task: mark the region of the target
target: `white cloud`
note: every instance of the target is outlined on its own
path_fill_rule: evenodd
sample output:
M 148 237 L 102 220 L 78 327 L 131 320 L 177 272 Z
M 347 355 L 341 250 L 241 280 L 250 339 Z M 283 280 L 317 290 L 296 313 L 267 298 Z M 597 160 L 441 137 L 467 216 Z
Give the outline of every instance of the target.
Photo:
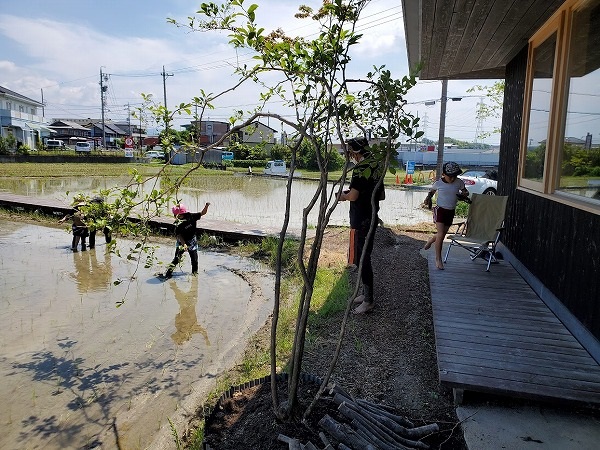
M 47 117 L 100 117 L 99 70 L 109 74 L 107 97 L 110 114 L 125 118 L 126 103 L 141 103 L 140 93 L 151 93 L 157 102 L 163 102 L 162 67 L 174 75 L 166 80 L 168 106 L 188 101 L 201 90 L 216 93 L 236 84 L 237 76 L 233 74 L 233 66 L 238 63 L 253 64 L 247 50 L 236 52 L 229 46 L 226 32 L 189 32 L 165 23 L 166 17 L 177 17 L 185 23 L 197 7 L 180 2 L 152 2 L 136 23 L 131 11 L 122 11 L 132 19 L 130 24 L 123 20 L 116 25 L 102 17 L 70 8 L 61 3 L 62 9 L 57 12 L 55 8 L 28 8 L 31 13 L 25 17 L 15 8 L 8 14 L 0 14 L 0 38 L 3 42 L 3 59 L 0 63 L 0 84 L 35 99 L 40 100 L 40 89 L 44 90 Z M 352 64 L 349 72 L 356 76 L 362 76 L 374 66 L 386 65 L 396 78 L 408 74 L 400 2 L 396 0 L 373 0 L 366 9 L 356 30 L 364 34 L 359 44 L 352 49 Z M 268 30 L 281 27 L 288 35 L 313 37 L 317 26 L 312 19 L 299 20 L 294 18 L 299 2 L 260 0 L 257 12 L 257 22 Z M 217 108 L 209 113 L 213 118 L 224 119 L 235 109 L 249 110 L 258 100 L 258 87 L 249 85 L 216 101 Z M 420 82 L 408 95 L 408 102 L 439 98 L 441 84 Z M 457 82 L 451 81 L 448 95 L 464 95 L 473 82 Z M 474 122 L 474 118 L 465 119 L 472 105 L 463 100 L 462 105 L 452 105 L 468 112 L 460 113 L 453 109 L 453 117 L 461 117 L 463 122 Z M 432 130 L 439 119 L 439 114 L 428 110 Z M 322 0 L 308 0 L 303 2 L 317 8 Z M 271 111 L 282 112 L 278 102 L 269 106 Z M 427 110 L 421 105 L 415 107 L 423 115 Z M 163 8 L 176 8 L 168 12 Z M 452 127 L 452 117 L 447 121 Z M 176 123 L 185 123 L 185 118 Z

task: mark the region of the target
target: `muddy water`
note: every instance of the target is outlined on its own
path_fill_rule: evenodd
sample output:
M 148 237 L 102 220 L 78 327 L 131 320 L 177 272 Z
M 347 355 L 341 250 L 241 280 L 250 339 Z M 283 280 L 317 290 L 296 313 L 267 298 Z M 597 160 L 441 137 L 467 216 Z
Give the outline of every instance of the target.
M 234 175 L 229 176 L 210 176 L 192 178 L 180 191 L 180 196 L 185 204 L 195 211 L 201 210 L 206 202 L 211 202 L 210 219 L 222 220 L 269 227 L 279 227 L 283 222 L 285 209 L 286 179 L 257 176 Z M 67 205 L 71 203 L 73 195 L 79 192 L 90 193 L 117 186 L 126 186 L 128 178 L 110 177 L 81 177 L 71 178 L 35 179 L 31 178 L 0 180 L 0 190 L 22 195 L 61 200 Z M 427 193 L 421 190 L 386 189 L 386 200 L 381 203 L 380 217 L 387 225 L 410 225 L 431 220 L 431 213 L 419 207 Z M 317 182 L 304 180 L 294 180 L 291 199 L 290 228 L 301 229 L 303 209 L 312 197 L 317 186 Z M 349 226 L 348 202 L 343 202 L 338 204 L 330 220 L 331 225 Z M 147 192 L 160 187 L 160 182 L 155 185 L 153 180 L 142 188 Z M 317 210 L 308 216 L 308 224 L 314 226 L 317 220 Z M 169 211 L 164 210 L 165 215 L 171 216 Z
M 130 449 L 173 446 L 167 419 L 179 425 L 213 386 L 214 377 L 231 365 L 240 354 L 248 336 L 263 324 L 271 311 L 273 286 L 272 275 L 255 261 L 216 253 L 199 253 L 200 274 L 196 277 L 190 276 L 189 256 L 171 280 L 163 282 L 154 276 L 155 270 L 108 253 L 103 241 L 93 250 L 74 253 L 70 250 L 71 235 L 63 229 L 0 221 L 0 400 L 3 404 L 0 410 L 0 449 L 42 448 L 47 449 L 113 448 Z M 172 242 L 166 239 L 158 243 L 157 258 L 168 263 L 172 257 Z M 126 253 L 131 243 L 120 241 L 121 252 Z M 116 301 L 124 299 L 123 306 L 116 308 Z

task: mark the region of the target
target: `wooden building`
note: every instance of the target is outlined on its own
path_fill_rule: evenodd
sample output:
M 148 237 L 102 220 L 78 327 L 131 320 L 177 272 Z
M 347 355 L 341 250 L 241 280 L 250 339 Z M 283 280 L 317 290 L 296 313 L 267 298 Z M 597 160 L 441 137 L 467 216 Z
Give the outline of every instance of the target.
M 450 0 L 402 0 L 409 63 L 412 68 L 422 62 L 420 78 L 424 80 L 463 79 L 505 79 L 505 87 L 499 165 L 499 194 L 509 196 L 505 232 L 502 238 L 503 253 L 577 339 L 596 360 L 600 361 L 600 179 L 600 164 L 594 158 L 600 143 L 600 0 L 522 0 L 518 2 L 495 0 L 468 1 Z M 574 170 L 572 153 L 586 161 Z M 583 140 L 585 144 L 571 145 L 571 136 Z

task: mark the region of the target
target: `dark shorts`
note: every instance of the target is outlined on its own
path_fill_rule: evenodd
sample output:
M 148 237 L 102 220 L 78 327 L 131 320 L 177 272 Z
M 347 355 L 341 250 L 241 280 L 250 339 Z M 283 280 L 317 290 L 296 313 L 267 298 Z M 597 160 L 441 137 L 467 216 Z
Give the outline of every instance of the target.
M 442 223 L 447 226 L 451 226 L 455 215 L 455 211 L 453 208 L 452 210 L 443 208 L 437 206 L 433 208 L 433 223 Z

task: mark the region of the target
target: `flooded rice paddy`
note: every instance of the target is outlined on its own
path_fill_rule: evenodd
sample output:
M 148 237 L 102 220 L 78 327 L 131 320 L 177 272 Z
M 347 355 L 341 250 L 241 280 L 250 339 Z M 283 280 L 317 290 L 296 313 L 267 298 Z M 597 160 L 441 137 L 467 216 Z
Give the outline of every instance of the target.
M 1 449 L 166 448 L 174 445 L 167 422 L 183 423 L 213 386 L 215 377 L 238 358 L 248 338 L 265 322 L 272 308 L 273 279 L 269 271 L 255 261 L 219 253 L 199 252 L 200 273 L 197 277 L 191 276 L 188 255 L 172 280 L 163 282 L 154 275 L 159 268 L 146 269 L 143 264 L 110 254 L 102 239 L 95 249 L 74 253 L 70 249 L 71 235 L 64 229 L 0 221 L 0 374 Z M 158 243 L 156 257 L 166 263 L 172 259 L 173 240 L 165 238 Z M 126 253 L 132 242 L 120 241 L 121 252 Z M 120 308 L 115 307 L 118 300 L 125 300 Z
M 1 422 L 0 449 L 44 448 L 51 449 L 107 448 L 114 449 L 165 448 L 174 446 L 168 422 L 183 424 L 211 389 L 218 374 L 232 366 L 241 353 L 249 336 L 265 323 L 272 308 L 273 275 L 256 261 L 218 253 L 204 252 L 199 253 L 200 274 L 191 277 L 189 255 L 171 280 L 163 282 L 154 275 L 164 267 L 145 268 L 137 261 L 120 258 L 108 251 L 100 233 L 96 249 L 73 253 L 70 249 L 71 235 L 65 231 L 68 226 L 54 228 L 0 221 L 0 373 Z M 279 227 L 284 219 L 286 179 L 235 175 L 196 177 L 182 188 L 179 195 L 190 210 L 200 211 L 206 202 L 212 202 L 208 218 L 268 227 Z M 127 185 L 128 177 L 85 177 L 0 179 L 0 191 L 63 202 L 67 207 L 76 193 L 94 194 L 102 190 Z M 386 224 L 408 225 L 430 220 L 430 212 L 419 208 L 424 191 L 388 189 L 379 215 Z M 300 228 L 303 209 L 315 192 L 316 182 L 295 179 L 292 190 L 290 228 Z M 173 255 L 173 239 L 157 238 L 157 259 L 168 264 Z M 331 217 L 331 225 L 348 225 L 348 202 L 341 202 Z M 133 243 L 121 240 L 118 246 L 124 255 Z M 160 188 L 160 184 L 145 183 L 143 191 Z M 316 223 L 316 214 L 309 215 L 309 226 Z
M 180 192 L 183 202 L 194 211 L 200 211 L 206 202 L 212 202 L 208 218 L 269 227 L 279 227 L 283 222 L 285 207 L 286 179 L 232 174 L 231 176 L 198 176 L 188 182 Z M 127 184 L 128 178 L 89 176 L 91 177 L 41 179 L 31 178 L 0 180 L 0 191 L 48 199 L 57 199 L 70 206 L 74 194 L 79 192 L 90 193 Z M 419 207 L 425 196 L 425 191 L 419 190 L 386 189 L 386 201 L 381 202 L 380 217 L 386 225 L 412 225 L 431 220 L 431 213 Z M 302 221 L 302 211 L 312 197 L 317 185 L 315 181 L 301 180 L 294 180 L 291 201 L 290 228 L 300 229 Z M 340 202 L 331 217 L 330 224 L 348 226 L 348 202 Z M 143 188 L 147 192 L 160 187 L 160 182 L 156 185 L 148 183 Z M 309 225 L 316 225 L 316 211 L 309 216 Z

